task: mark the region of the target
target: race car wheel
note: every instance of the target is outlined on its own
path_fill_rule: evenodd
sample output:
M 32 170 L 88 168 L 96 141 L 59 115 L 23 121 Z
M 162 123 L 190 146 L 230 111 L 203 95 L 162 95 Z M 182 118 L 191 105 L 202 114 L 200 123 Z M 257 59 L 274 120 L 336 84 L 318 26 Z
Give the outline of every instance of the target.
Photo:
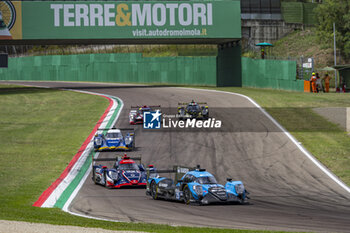
M 153 181 L 151 184 L 151 194 L 153 199 L 156 200 L 158 199 L 157 186 L 155 182 Z
M 105 180 L 104 185 L 105 187 L 109 187 L 107 185 L 107 175 L 105 170 L 103 174 L 104 174 L 104 182 Z
M 93 169 L 93 174 L 92 179 L 95 184 L 97 184 L 96 180 L 95 169 Z
M 238 195 L 239 200 L 239 204 L 244 204 L 245 202 L 244 198 L 242 194 Z
M 189 185 L 185 185 L 184 189 L 183 190 L 184 200 L 185 204 L 188 204 L 186 205 L 190 204 L 190 203 L 192 196 L 191 192 L 188 186 Z

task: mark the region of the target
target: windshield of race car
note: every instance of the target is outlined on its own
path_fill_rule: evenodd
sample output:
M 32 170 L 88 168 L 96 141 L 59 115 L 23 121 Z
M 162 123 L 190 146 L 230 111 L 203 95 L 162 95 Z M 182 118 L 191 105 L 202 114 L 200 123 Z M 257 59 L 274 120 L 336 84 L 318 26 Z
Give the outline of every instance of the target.
M 119 164 L 118 169 L 121 170 L 139 170 L 139 168 L 137 164 L 133 163 L 127 163 L 123 164 Z
M 122 134 L 119 132 L 117 133 L 108 133 L 106 134 L 106 138 L 110 139 L 113 138 L 122 138 Z
M 200 109 L 201 108 L 197 105 L 188 105 L 187 107 L 187 111 L 192 112 L 199 111 Z
M 217 184 L 217 182 L 214 176 L 209 176 L 205 177 L 200 177 L 196 178 L 194 182 L 201 184 Z

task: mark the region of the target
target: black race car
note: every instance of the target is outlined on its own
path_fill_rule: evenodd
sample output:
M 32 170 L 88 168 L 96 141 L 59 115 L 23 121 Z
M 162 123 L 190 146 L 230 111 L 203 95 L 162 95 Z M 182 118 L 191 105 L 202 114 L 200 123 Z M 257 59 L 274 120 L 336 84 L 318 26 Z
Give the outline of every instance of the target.
M 208 103 L 202 102 L 203 103 L 196 102 L 192 100 L 190 103 L 178 103 L 178 105 L 183 105 L 178 107 L 178 117 L 180 120 L 189 119 L 200 119 L 205 120 L 209 119 L 209 110 L 208 106 L 205 105 Z

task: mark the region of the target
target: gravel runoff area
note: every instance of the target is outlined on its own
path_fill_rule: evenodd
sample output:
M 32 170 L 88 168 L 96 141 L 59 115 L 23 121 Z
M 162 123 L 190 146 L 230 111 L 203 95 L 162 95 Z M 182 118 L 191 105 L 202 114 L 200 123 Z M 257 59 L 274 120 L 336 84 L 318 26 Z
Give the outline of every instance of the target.
M 333 108 L 314 108 L 314 111 L 320 115 L 324 117 L 330 121 L 334 123 L 339 125 L 341 128 L 350 133 L 350 109 L 349 107 L 345 108 L 335 107 Z
M 131 231 L 117 231 L 107 230 L 96 228 L 90 228 L 71 226 L 52 225 L 48 224 L 36 223 L 32 223 L 16 221 L 10 221 L 0 220 L 0 233 L 11 233 L 15 232 L 36 233 L 114 233 L 112 232 L 121 233 L 137 233 L 139 232 Z

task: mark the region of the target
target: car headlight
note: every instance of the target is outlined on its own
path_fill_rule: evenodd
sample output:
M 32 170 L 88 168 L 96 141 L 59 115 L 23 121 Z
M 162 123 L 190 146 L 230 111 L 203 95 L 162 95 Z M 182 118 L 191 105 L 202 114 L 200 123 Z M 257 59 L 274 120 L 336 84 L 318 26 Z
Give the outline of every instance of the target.
M 195 185 L 194 184 L 193 189 L 196 193 L 196 194 L 200 196 L 203 195 L 203 189 L 201 185 Z
M 125 140 L 125 144 L 128 145 L 132 142 L 132 138 L 130 137 L 126 137 Z
M 95 144 L 98 145 L 102 145 L 102 139 L 100 137 L 96 137 L 98 138 L 95 138 Z
M 237 194 L 243 194 L 245 190 L 245 188 L 243 184 L 237 184 L 236 186 L 235 184 L 235 189 Z
M 117 180 L 118 178 L 118 174 L 116 172 L 110 171 L 109 170 L 109 175 L 113 180 Z

